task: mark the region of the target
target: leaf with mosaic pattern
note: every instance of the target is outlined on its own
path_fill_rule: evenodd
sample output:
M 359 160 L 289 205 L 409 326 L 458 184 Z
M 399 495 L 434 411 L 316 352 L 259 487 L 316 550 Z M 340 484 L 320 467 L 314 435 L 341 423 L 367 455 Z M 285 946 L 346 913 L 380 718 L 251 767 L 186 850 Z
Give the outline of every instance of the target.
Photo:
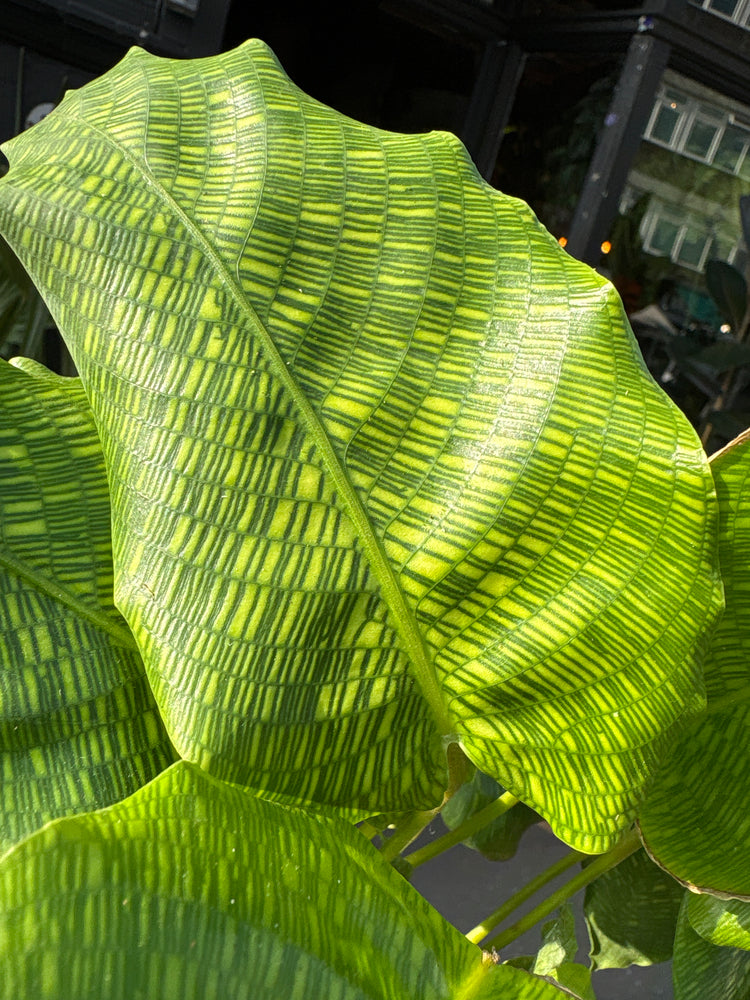
M 639 822 L 645 845 L 654 860 L 687 886 L 722 896 L 750 897 L 750 817 L 745 805 L 750 795 L 750 560 L 750 433 L 745 433 L 711 459 L 721 513 L 719 547 L 726 597 L 726 611 L 714 633 L 705 664 L 708 710 L 684 734 L 654 782 L 640 811 Z
M 130 794 L 174 761 L 174 755 L 151 694 L 132 636 L 113 606 L 109 496 L 100 445 L 80 381 L 60 378 L 29 362 L 19 362 L 25 370 L 2 361 L 0 365 L 0 736 L 0 853 L 52 818 L 105 806 Z
M 583 851 L 604 851 L 627 829 L 645 784 L 685 720 L 703 705 L 700 664 L 705 635 L 721 603 L 713 556 L 712 485 L 695 434 L 646 373 L 615 291 L 592 271 L 568 257 L 523 204 L 486 186 L 455 136 L 390 134 L 353 122 L 306 96 L 289 81 L 262 42 L 208 59 L 170 62 L 136 50 L 105 76 L 74 93 L 37 127 L 5 146 L 12 167 L 0 183 L 0 227 L 37 282 L 70 347 L 92 404 L 111 483 L 117 603 L 138 641 L 167 728 L 180 754 L 220 777 L 290 800 L 374 812 L 436 805 L 446 782 L 444 745 L 457 740 L 472 760 L 550 821 L 558 835 Z
M 564 995 L 554 985 L 530 973 L 496 964 L 434 911 L 349 824 L 278 805 L 211 778 L 194 766 L 181 761 L 123 802 L 100 811 L 53 822 L 7 854 L 0 864 L 0 976 L 7 996 L 53 1000 L 130 1000 L 135 996 L 179 1000 L 189 997 L 220 997 L 224 1000 L 275 1000 L 292 996 L 344 1000 L 557 1000 Z

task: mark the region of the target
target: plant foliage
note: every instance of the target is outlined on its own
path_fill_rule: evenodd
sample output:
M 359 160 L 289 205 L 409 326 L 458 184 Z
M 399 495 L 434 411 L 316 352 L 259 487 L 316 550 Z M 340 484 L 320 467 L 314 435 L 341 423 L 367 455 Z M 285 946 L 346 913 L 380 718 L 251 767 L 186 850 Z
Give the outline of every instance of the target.
M 705 723 L 703 661 L 723 602 L 716 541 L 718 510 L 712 473 L 686 420 L 647 375 L 616 294 L 602 279 L 567 256 L 523 204 L 486 186 L 454 136 L 394 136 L 353 122 L 306 96 L 288 80 L 263 43 L 251 42 L 230 53 L 198 61 L 163 61 L 138 50 L 5 147 L 12 167 L 0 183 L 0 229 L 39 287 L 74 359 L 82 381 L 54 378 L 29 363 L 0 366 L 0 597 L 6 631 L 0 687 L 3 858 L 0 864 L 0 973 L 20 997 L 171 995 L 511 998 L 550 1000 L 566 987 L 592 992 L 560 915 L 529 971 L 497 963 L 443 922 L 386 862 L 477 767 L 542 817 L 577 851 L 615 850 L 639 811 L 648 835 L 647 789 L 669 787 L 669 753 Z M 407 814 L 379 856 L 350 822 L 377 813 Z

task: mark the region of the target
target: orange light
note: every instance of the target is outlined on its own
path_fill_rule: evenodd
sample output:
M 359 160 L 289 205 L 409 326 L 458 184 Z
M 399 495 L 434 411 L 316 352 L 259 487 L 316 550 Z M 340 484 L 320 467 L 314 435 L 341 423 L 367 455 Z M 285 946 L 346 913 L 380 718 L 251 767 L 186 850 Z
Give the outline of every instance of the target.
M 565 247 L 566 246 L 568 241 L 566 236 L 562 236 L 558 238 L 558 242 L 561 247 Z
M 612 245 L 610 241 L 604 241 L 601 245 L 600 249 L 601 249 L 602 254 L 607 254 L 612 250 Z

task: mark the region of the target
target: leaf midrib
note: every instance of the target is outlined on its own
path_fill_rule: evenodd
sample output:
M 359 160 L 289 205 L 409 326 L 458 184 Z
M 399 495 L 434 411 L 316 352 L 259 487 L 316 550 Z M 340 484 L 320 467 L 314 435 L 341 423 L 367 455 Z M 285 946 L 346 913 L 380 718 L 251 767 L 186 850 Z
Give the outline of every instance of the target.
M 127 627 L 120 626 L 102 609 L 92 607 L 71 590 L 16 556 L 5 545 L 0 545 L 0 568 L 4 569 L 28 583 L 35 589 L 51 597 L 108 635 L 116 644 L 132 651 L 139 652 L 135 638 Z
M 168 211 L 172 211 L 209 260 L 235 302 L 247 317 L 267 356 L 271 372 L 280 382 L 297 408 L 349 517 L 353 524 L 371 569 L 381 589 L 383 598 L 392 613 L 415 677 L 434 717 L 441 737 L 453 736 L 453 728 L 440 688 L 435 670 L 416 620 L 382 546 L 374 531 L 363 504 L 335 451 L 320 419 L 309 401 L 304 395 L 250 302 L 219 254 L 193 221 L 150 171 L 147 166 L 105 131 L 77 116 L 75 120 L 127 160 Z

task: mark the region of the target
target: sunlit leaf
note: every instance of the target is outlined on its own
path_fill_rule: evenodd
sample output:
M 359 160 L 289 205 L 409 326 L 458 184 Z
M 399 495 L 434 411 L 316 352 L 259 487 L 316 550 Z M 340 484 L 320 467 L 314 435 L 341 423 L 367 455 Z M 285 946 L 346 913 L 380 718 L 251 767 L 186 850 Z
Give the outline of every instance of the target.
M 555 986 L 528 973 L 494 964 L 425 902 L 350 825 L 272 803 L 207 776 L 195 766 L 180 762 L 123 802 L 101 811 L 53 822 L 17 846 L 0 862 L 0 978 L 5 996 L 44 1000 L 131 1000 L 135 997 L 182 1000 L 187 997 L 256 1000 L 303 997 L 345 1000 L 553 1000 L 562 996 Z
M 654 860 L 687 885 L 721 895 L 750 897 L 750 814 L 745 806 L 750 796 L 750 568 L 750 435 L 745 434 L 715 456 L 712 464 L 720 505 L 720 557 L 726 592 L 726 612 L 714 634 L 705 669 L 709 713 L 697 721 L 677 743 L 672 755 L 652 786 L 640 812 L 640 826 L 648 850 Z
M 399 136 L 359 125 L 300 93 L 260 42 L 207 60 L 169 61 L 136 50 L 105 76 L 66 98 L 44 121 L 5 146 L 12 167 L 0 183 L 0 226 L 42 290 L 82 375 L 102 441 L 111 485 L 117 603 L 137 638 L 168 731 L 180 753 L 217 776 L 293 800 L 372 812 L 436 805 L 446 783 L 444 746 L 458 740 L 474 763 L 546 817 L 563 839 L 584 850 L 601 852 L 618 840 L 659 761 L 689 716 L 703 705 L 700 666 L 706 631 L 720 606 L 712 543 L 711 482 L 694 432 L 645 371 L 618 298 L 604 280 L 566 255 L 523 204 L 486 186 L 454 136 Z
M 77 380 L 61 379 L 30 363 L 24 371 L 3 361 L 0 365 L 0 696 L 0 852 L 53 817 L 107 805 L 132 793 L 175 759 L 151 695 L 133 639 L 113 605 L 109 497 L 100 446 L 83 390 Z

